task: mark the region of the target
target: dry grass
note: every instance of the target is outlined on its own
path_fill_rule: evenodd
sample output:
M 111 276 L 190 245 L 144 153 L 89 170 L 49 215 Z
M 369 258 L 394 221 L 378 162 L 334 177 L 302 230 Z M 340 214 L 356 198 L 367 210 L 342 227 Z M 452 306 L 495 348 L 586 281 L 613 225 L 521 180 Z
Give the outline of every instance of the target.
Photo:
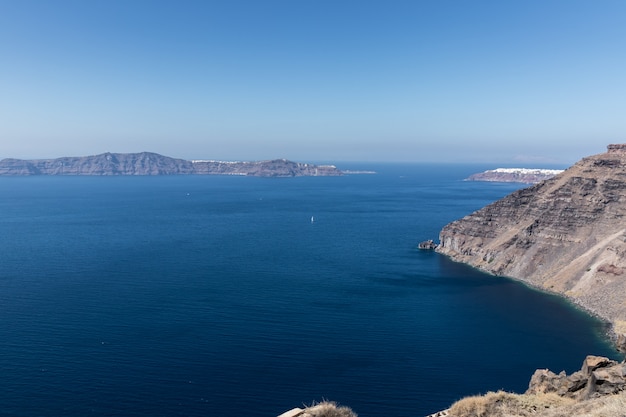
M 304 410 L 303 416 L 318 417 L 358 417 L 356 413 L 348 407 L 344 406 L 339 406 L 334 402 L 324 401 L 319 403 L 311 405 Z
M 555 394 L 521 395 L 499 391 L 497 392 L 490 392 L 482 396 L 474 396 L 465 398 L 453 404 L 450 410 L 450 416 L 459 417 L 524 417 L 537 416 L 539 412 L 545 409 L 562 406 L 573 403 L 574 400 L 564 398 Z
M 453 404 L 449 412 L 449 417 L 591 417 L 626 417 L 626 392 L 611 396 L 607 396 L 591 400 L 578 402 L 552 394 L 525 395 L 515 394 L 500 391 L 498 392 L 490 392 L 482 396 L 467 397 Z
M 581 402 L 569 407 L 561 412 L 543 416 L 540 417 L 569 417 L 573 416 L 588 417 L 626 417 L 626 392 L 622 392 L 622 393 Z

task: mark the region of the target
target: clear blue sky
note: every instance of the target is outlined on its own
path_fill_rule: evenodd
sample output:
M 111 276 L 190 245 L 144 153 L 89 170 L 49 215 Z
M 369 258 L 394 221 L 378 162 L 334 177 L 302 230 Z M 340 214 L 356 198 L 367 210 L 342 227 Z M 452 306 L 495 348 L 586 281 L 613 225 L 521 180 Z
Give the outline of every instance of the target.
M 626 1 L 620 0 L 375 1 L 357 0 L 142 1 L 138 0 L 0 0 L 0 157 L 41 158 L 114 152 L 152 151 L 175 157 L 241 160 L 284 158 L 302 161 L 427 161 L 517 163 L 572 163 L 586 155 L 604 152 L 606 144 L 626 142 Z

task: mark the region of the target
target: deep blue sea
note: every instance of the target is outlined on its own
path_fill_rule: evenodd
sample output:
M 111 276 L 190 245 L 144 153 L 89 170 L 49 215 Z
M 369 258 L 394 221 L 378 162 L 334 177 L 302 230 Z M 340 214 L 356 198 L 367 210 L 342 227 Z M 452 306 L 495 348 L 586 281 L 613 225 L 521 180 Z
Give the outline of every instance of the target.
M 437 237 L 442 226 L 521 187 L 515 184 L 464 182 L 463 177 L 488 167 L 452 165 L 361 165 L 338 167 L 374 169 L 378 174 L 277 179 L 227 176 L 84 177 L 0 177 L 0 414 L 4 416 L 275 416 L 291 408 L 328 398 L 351 407 L 362 417 L 414 417 L 444 409 L 459 397 L 499 389 L 524 391 L 535 368 L 577 371 L 587 354 L 618 356 L 604 337 L 604 325 L 559 298 L 530 289 L 509 279 L 489 276 L 432 252 L 416 251 L 418 241 Z

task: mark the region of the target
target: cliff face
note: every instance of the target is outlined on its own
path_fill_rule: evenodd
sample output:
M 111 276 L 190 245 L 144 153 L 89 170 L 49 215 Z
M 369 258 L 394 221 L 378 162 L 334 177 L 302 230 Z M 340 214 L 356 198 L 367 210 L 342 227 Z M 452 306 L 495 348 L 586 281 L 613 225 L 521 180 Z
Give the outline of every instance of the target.
M 619 338 L 618 343 L 626 347 L 626 209 L 626 145 L 609 145 L 608 152 L 585 158 L 559 175 L 531 187 L 519 190 L 504 198 L 444 227 L 440 234 L 440 244 L 437 251 L 455 260 L 469 264 L 491 273 L 519 279 L 539 288 L 565 295 L 584 307 L 611 321 Z
M 191 161 L 173 158 L 149 152 L 140 153 L 106 153 L 98 155 L 81 157 L 66 157 L 54 159 L 32 160 L 6 159 L 0 160 L 0 175 L 9 176 L 32 175 L 179 175 L 183 174 L 224 175 L 277 176 L 282 177 L 323 175 L 328 176 L 343 175 L 335 166 L 320 166 L 298 163 L 282 159 L 269 161 L 251 162 Z

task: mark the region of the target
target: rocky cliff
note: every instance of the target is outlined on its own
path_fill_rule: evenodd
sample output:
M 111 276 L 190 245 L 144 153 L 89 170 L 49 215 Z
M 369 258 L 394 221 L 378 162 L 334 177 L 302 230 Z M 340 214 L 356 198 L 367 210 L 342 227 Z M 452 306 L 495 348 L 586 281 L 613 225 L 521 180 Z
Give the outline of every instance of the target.
M 606 153 L 585 158 L 559 175 L 530 187 L 519 190 L 502 199 L 444 227 L 440 234 L 440 243 L 436 251 L 496 275 L 503 275 L 519 279 L 539 288 L 561 294 L 612 323 L 618 346 L 626 349 L 626 145 L 609 145 Z
M 188 174 L 211 175 L 241 175 L 282 177 L 305 176 L 332 176 L 343 175 L 335 166 L 325 165 L 321 166 L 294 162 L 283 159 L 254 162 L 194 161 L 173 158 L 149 152 L 140 153 L 106 153 L 98 155 L 81 157 L 66 157 L 54 159 L 31 160 L 9 159 L 0 160 L 0 175 L 9 176 L 34 175 L 175 175 Z

